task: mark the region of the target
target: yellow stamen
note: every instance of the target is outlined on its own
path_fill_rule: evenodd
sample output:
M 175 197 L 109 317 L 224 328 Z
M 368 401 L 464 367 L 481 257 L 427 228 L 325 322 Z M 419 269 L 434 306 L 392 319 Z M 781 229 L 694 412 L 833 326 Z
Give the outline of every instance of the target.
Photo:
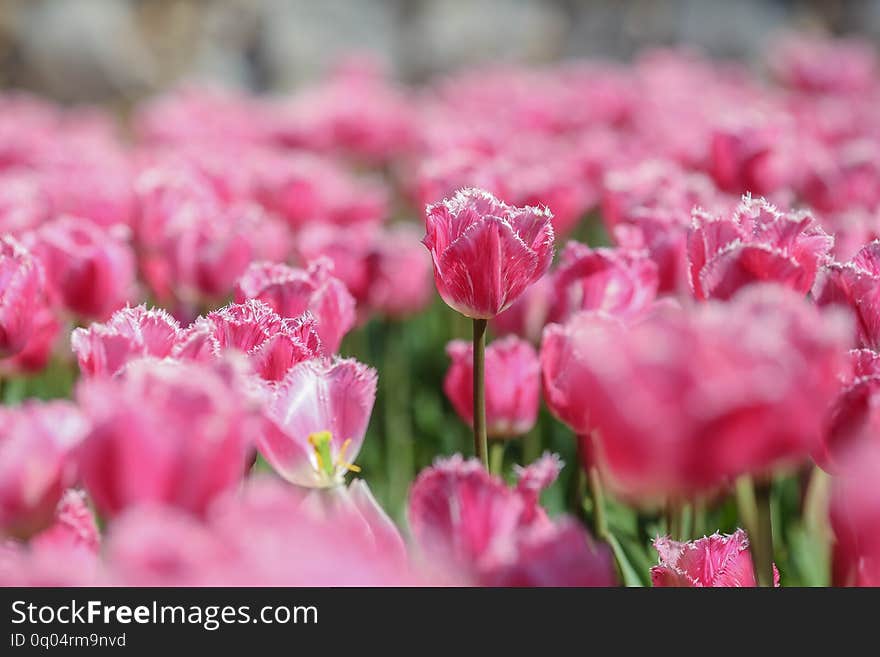
M 361 468 L 359 466 L 346 462 L 344 458 L 352 439 L 349 438 L 344 441 L 338 453 L 336 461 L 337 467 L 341 467 L 349 471 L 357 473 L 361 472 Z

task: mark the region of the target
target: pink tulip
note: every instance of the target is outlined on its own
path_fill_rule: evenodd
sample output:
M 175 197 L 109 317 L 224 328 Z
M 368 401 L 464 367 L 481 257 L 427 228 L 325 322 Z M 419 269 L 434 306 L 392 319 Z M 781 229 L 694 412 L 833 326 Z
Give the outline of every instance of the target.
M 406 546 L 397 528 L 375 499 L 367 483 L 361 479 L 355 479 L 346 486 L 338 486 L 326 489 L 312 489 L 304 495 L 300 507 L 306 510 L 318 520 L 324 520 L 330 525 L 334 524 L 350 528 L 351 532 L 357 535 L 365 547 L 384 558 L 405 565 L 408 559 Z
M 554 301 L 553 278 L 552 272 L 543 276 L 532 285 L 507 309 L 491 320 L 492 331 L 497 335 L 502 335 L 514 334 L 536 345 L 540 343 L 542 333 L 549 316 L 551 305 Z
M 229 349 L 245 353 L 254 371 L 267 381 L 280 381 L 294 364 L 319 356 L 323 351 L 313 318 L 308 312 L 296 318 L 283 319 L 264 302 L 251 299 L 242 304 L 231 304 L 198 319 L 182 333 L 172 352 L 173 356 L 196 360 L 213 360 Z
M 797 294 L 775 286 L 753 286 L 725 304 L 715 303 L 688 311 L 667 309 L 629 328 L 616 321 L 583 314 L 574 316 L 566 325 L 550 325 L 545 331 L 541 356 L 546 400 L 551 410 L 581 436 L 597 429 L 600 463 L 613 485 L 626 495 L 642 498 L 674 494 L 687 496 L 722 484 L 743 473 L 761 474 L 778 465 L 799 462 L 819 446 L 826 410 L 838 389 L 838 374 L 844 367 L 846 338 L 851 326 L 839 312 L 821 313 Z
M 880 241 L 875 241 L 863 247 L 848 263 L 830 262 L 820 273 L 817 279 L 813 295 L 820 306 L 833 305 L 843 306 L 851 311 L 856 321 L 858 345 L 871 349 L 880 349 Z
M 345 283 L 348 290 L 357 302 L 359 310 L 368 303 L 370 296 L 371 278 L 369 258 L 379 228 L 371 224 L 361 225 L 344 228 L 328 224 L 314 224 L 304 228 L 298 233 L 296 250 L 301 262 L 313 262 L 323 257 L 333 262 L 333 275 Z
M 65 401 L 55 401 L 46 403 L 28 402 L 19 407 L 0 409 L 0 502 L 0 532 L 11 536 L 27 537 L 43 529 L 50 523 L 57 504 L 66 488 L 72 484 L 76 476 L 76 466 L 72 455 L 88 429 L 86 420 L 72 403 Z
M 80 465 L 84 484 L 102 514 L 113 516 L 132 506 L 162 502 L 198 514 L 203 513 L 213 497 L 237 484 L 245 470 L 245 459 L 256 424 L 251 398 L 246 394 L 234 362 L 226 361 L 207 364 L 150 359 L 142 359 L 128 364 L 121 375 L 112 379 L 96 378 L 82 381 L 77 391 L 77 398 L 92 423 L 92 429 L 81 446 Z
M 877 474 L 880 463 L 880 452 L 875 443 L 851 452 L 833 479 L 830 509 L 830 519 L 835 539 L 833 546 L 832 571 L 832 581 L 835 586 L 880 586 L 880 491 Z
M 653 543 L 659 555 L 659 565 L 650 568 L 653 587 L 757 587 L 757 582 L 747 534 L 741 529 L 737 529 L 732 535 L 715 534 L 690 542 L 678 542 L 666 537 L 658 537 Z M 774 564 L 774 585 L 779 587 L 779 574 Z
M 813 455 L 818 464 L 829 472 L 836 473 L 855 454 L 872 444 L 880 445 L 878 440 L 880 425 L 880 354 L 870 350 L 854 350 L 849 353 L 852 369 L 844 375 L 843 386 L 831 407 L 826 423 L 822 443 Z
M 631 250 L 646 250 L 658 268 L 660 292 L 685 292 L 689 286 L 687 280 L 687 232 L 691 210 L 697 206 L 713 211 L 725 209 L 727 203 L 708 177 L 700 173 L 686 172 L 673 162 L 652 160 L 645 162 L 634 168 L 613 169 L 605 175 L 603 182 L 602 217 L 616 245 Z
M 282 261 L 287 259 L 291 246 L 288 228 L 250 199 L 235 191 L 228 200 L 217 186 L 227 184 L 234 187 L 235 183 L 227 181 L 215 184 L 207 173 L 191 162 L 169 165 L 166 161 L 144 171 L 138 179 L 138 216 L 134 227 L 140 254 L 140 265 L 149 286 L 163 300 L 174 298 L 186 304 L 196 304 L 206 298 L 215 299 L 225 297 L 232 293 L 235 282 L 253 260 Z
M 389 210 L 388 192 L 380 182 L 367 179 L 358 179 L 330 160 L 310 154 L 291 154 L 275 151 L 261 151 L 253 155 L 251 164 L 254 181 L 254 199 L 271 212 L 283 218 L 292 229 L 299 229 L 310 223 L 323 223 L 340 226 L 351 226 L 361 224 L 377 224 L 385 218 Z
M 282 477 L 299 486 L 321 488 L 339 485 L 348 471 L 360 471 L 353 465 L 363 442 L 376 394 L 377 375 L 374 370 L 352 359 L 336 359 L 332 361 L 318 359 L 295 364 L 280 382 L 267 410 L 270 421 L 259 439 L 258 447 L 263 456 Z
M 43 304 L 42 298 L 44 286 L 43 271 L 40 264 L 20 243 L 10 236 L 0 237 L 0 357 L 12 356 L 23 350 L 27 344 L 34 326 L 35 316 Z
M 131 249 L 120 235 L 125 229 L 104 230 L 88 220 L 65 216 L 43 225 L 34 235 L 34 252 L 41 260 L 45 268 L 50 290 L 68 310 L 82 316 L 100 319 L 104 319 L 114 310 L 124 305 L 130 297 L 134 283 L 134 261 Z
M 88 376 L 113 375 L 131 360 L 146 356 L 162 358 L 170 355 L 181 334 L 179 323 L 162 309 L 149 309 L 142 304 L 133 308 L 129 307 L 116 311 L 106 323 L 91 325 L 88 329 L 78 328 L 71 333 L 71 346 L 77 358 L 81 372 Z
M 38 372 L 44 369 L 55 351 L 58 336 L 61 331 L 61 321 L 54 311 L 45 304 L 37 309 L 33 318 L 33 324 L 27 341 L 23 349 L 13 357 L 0 361 L 0 373 L 10 377 Z
M 414 540 L 426 560 L 460 574 L 469 582 L 491 586 L 613 586 L 616 578 L 610 553 L 606 547 L 597 545 L 580 525 L 568 518 L 551 521 L 537 504 L 537 487 L 549 485 L 555 477 L 558 461 L 547 455 L 533 467 L 546 472 L 548 458 L 555 471 L 550 478 L 543 475 L 533 476 L 528 467 L 520 473 L 521 487 L 509 488 L 500 479 L 489 475 L 477 460 L 466 461 L 459 455 L 438 462 L 418 475 L 409 495 L 408 519 Z
M 236 548 L 210 527 L 179 508 L 148 504 L 129 508 L 113 519 L 109 526 L 104 548 L 104 559 L 107 584 L 125 586 L 216 586 L 241 584 L 246 578 L 243 573 Z
M 714 217 L 695 211 L 688 241 L 688 255 L 691 286 L 695 297 L 700 300 L 711 298 L 728 299 L 740 288 L 754 282 L 777 282 L 805 295 L 812 287 L 820 266 L 824 263 L 833 244 L 833 238 L 816 225 L 810 215 L 781 212 L 765 200 L 745 197 L 730 218 Z
M 85 493 L 70 488 L 62 496 L 55 511 L 53 523 L 30 540 L 29 544 L 32 549 L 49 551 L 54 550 L 76 550 L 97 559 L 100 547 L 101 538 L 94 515 L 89 507 Z
M 644 313 L 653 303 L 656 297 L 658 286 L 657 265 L 648 258 L 647 253 L 605 248 L 593 249 L 581 243 L 570 241 L 563 250 L 558 267 L 553 275 L 555 298 L 550 317 L 551 321 L 561 322 L 575 312 L 582 310 L 592 310 L 623 318 L 632 318 Z
M 491 342 L 485 351 L 487 435 L 494 438 L 513 438 L 527 433 L 535 424 L 540 398 L 540 365 L 534 347 L 513 335 Z M 473 344 L 460 340 L 454 340 L 447 345 L 446 351 L 452 362 L 444 380 L 443 389 L 458 415 L 471 426 L 473 422 Z
M 370 280 L 367 304 L 370 309 L 394 318 L 403 318 L 419 312 L 427 306 L 431 299 L 431 268 L 430 259 L 425 252 L 420 242 L 418 233 L 412 226 L 401 224 L 377 234 L 372 248 L 367 257 L 367 265 Z
M 546 272 L 552 259 L 554 238 L 550 212 L 544 209 L 529 207 L 517 208 L 506 205 L 487 192 L 475 189 L 464 189 L 452 198 L 426 208 L 426 236 L 423 242 L 432 255 L 435 281 L 439 294 L 450 307 L 473 319 L 490 319 L 506 309 L 532 284 Z
M 359 500 L 362 491 L 341 488 L 309 491 L 288 485 L 275 478 L 259 477 L 250 479 L 239 494 L 227 495 L 213 507 L 209 520 L 212 531 L 227 546 L 235 550 L 235 556 L 219 563 L 221 569 L 217 576 L 220 582 L 253 585 L 329 586 L 400 585 L 417 583 L 421 577 L 411 572 L 397 531 L 373 502 L 366 504 Z M 358 482 L 352 482 L 355 489 L 360 488 Z
M 315 319 L 317 332 L 327 353 L 337 353 L 343 336 L 355 325 L 355 301 L 343 283 L 332 275 L 332 264 L 328 259 L 321 258 L 310 265 L 307 270 L 296 269 L 283 264 L 266 262 L 254 263 L 247 269 L 237 283 L 235 297 L 237 303 L 243 303 L 248 299 L 257 299 L 267 304 L 282 318 L 294 318 L 309 310 Z

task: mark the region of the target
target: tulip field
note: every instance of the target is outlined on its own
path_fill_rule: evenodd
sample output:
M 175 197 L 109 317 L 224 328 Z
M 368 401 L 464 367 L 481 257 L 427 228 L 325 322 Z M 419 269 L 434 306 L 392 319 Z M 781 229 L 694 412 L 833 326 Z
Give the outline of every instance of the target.
M 368 58 L 343 59 L 320 80 L 276 96 L 204 86 L 183 86 L 139 102 L 125 112 L 60 104 L 11 90 L 0 95 L 0 579 L 4 586 L 570 586 L 718 587 L 879 586 L 880 571 L 880 59 L 873 43 L 793 32 L 780 37 L 751 64 L 717 60 L 688 49 L 646 49 L 627 62 L 575 59 L 541 67 L 496 64 L 469 68 L 405 86 Z

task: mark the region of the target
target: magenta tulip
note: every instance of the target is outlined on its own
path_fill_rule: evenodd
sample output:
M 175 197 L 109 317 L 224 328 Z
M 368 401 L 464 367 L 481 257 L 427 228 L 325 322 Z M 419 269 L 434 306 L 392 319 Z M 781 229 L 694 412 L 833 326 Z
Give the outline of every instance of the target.
M 554 238 L 550 212 L 546 209 L 530 207 L 518 208 L 506 205 L 487 192 L 475 189 L 464 189 L 451 198 L 430 206 L 426 210 L 426 236 L 423 242 L 432 255 L 435 281 L 439 294 L 449 306 L 468 317 L 476 319 L 490 319 L 509 307 L 526 289 L 546 272 L 552 259 Z
M 530 344 L 514 336 L 509 336 L 491 343 L 486 350 L 485 358 L 486 374 L 486 412 L 488 436 L 494 438 L 511 438 L 524 435 L 535 425 L 540 397 L 540 366 L 536 352 Z M 444 380 L 443 389 L 458 415 L 469 425 L 473 425 L 473 345 L 457 339 L 447 345 L 446 351 L 452 362 Z

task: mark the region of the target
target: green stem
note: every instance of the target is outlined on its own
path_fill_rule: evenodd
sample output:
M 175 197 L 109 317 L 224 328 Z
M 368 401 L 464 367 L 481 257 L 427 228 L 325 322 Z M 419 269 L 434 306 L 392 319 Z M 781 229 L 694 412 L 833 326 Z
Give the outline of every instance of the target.
M 751 480 L 748 476 L 738 478 L 735 484 L 735 492 L 737 511 L 740 522 L 750 537 L 756 536 L 758 531 L 757 524 L 757 512 L 755 496 L 755 492 Z
M 686 541 L 692 539 L 693 529 L 693 516 L 691 504 L 685 503 L 679 507 L 679 526 L 680 540 Z
M 596 536 L 600 539 L 608 539 L 609 533 L 605 509 L 604 492 L 599 471 L 595 465 L 591 465 L 588 474 L 588 479 L 591 497 L 593 501 L 594 521 L 594 529 Z
M 541 436 L 539 423 L 535 423 L 537 424 L 526 434 L 522 438 L 522 459 L 524 464 L 529 464 L 538 459 L 541 455 Z
M 486 423 L 485 392 L 485 337 L 487 325 L 487 319 L 473 319 L 473 375 L 474 405 L 473 412 L 474 440 L 475 454 L 488 470 L 488 453 Z
M 386 461 L 388 465 L 388 500 L 397 517 L 397 511 L 404 509 L 407 490 L 415 468 L 414 445 L 410 413 L 410 374 L 406 351 L 401 343 L 404 336 L 397 323 L 389 323 L 386 327 L 384 368 L 383 372 L 384 384 L 384 406 Z
M 682 534 L 680 505 L 672 499 L 667 502 L 667 518 L 669 534 L 672 539 L 678 541 L 682 539 Z
M 771 512 L 771 481 L 755 483 L 754 489 L 757 512 L 757 529 L 753 547 L 753 553 L 755 560 L 756 573 L 759 585 L 763 587 L 773 587 L 773 538 Z
M 694 514 L 693 525 L 693 532 L 694 538 L 701 538 L 707 533 L 707 509 L 705 501 L 701 499 L 699 499 L 694 502 L 693 516 Z
M 499 476 L 503 474 L 504 453 L 506 445 L 506 441 L 502 440 L 494 440 L 490 445 L 490 466 L 489 470 L 491 474 Z

